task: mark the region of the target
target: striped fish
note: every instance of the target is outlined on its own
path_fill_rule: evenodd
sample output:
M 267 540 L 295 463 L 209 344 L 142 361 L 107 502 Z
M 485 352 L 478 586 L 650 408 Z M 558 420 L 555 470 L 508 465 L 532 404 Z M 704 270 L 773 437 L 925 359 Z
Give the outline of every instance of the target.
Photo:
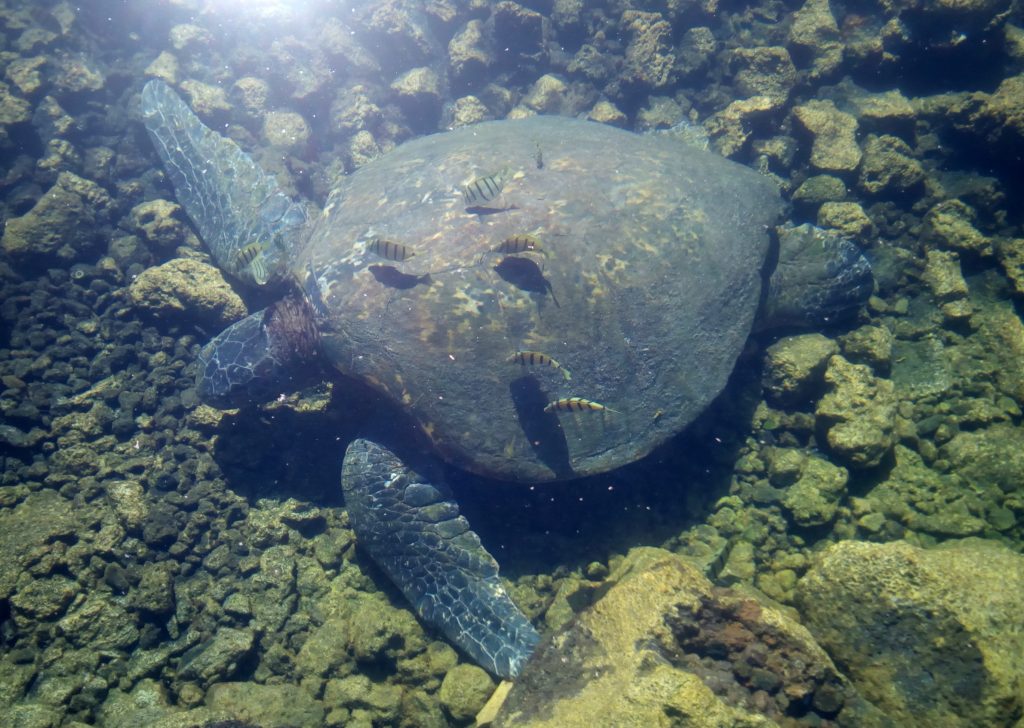
M 367 248 L 368 251 L 378 256 L 388 260 L 399 262 L 407 260 L 415 255 L 415 251 L 408 246 L 379 237 L 375 237 L 368 243 Z
M 517 363 L 524 366 L 548 366 L 561 372 L 563 377 L 567 381 L 571 380 L 571 373 L 557 361 L 551 357 L 541 352 L 526 350 L 520 350 L 511 355 L 507 361 L 511 363 Z
M 525 252 L 539 252 L 546 256 L 546 252 L 542 247 L 539 239 L 533 235 L 525 234 L 519 234 L 510 236 L 500 243 L 493 251 L 505 254 L 515 254 Z
M 477 178 L 473 180 L 463 188 L 463 195 L 466 205 L 477 205 L 488 202 L 494 199 L 501 193 L 510 174 L 510 169 L 506 167 L 494 174 Z
M 247 269 L 252 280 L 258 285 L 262 286 L 270 279 L 263 253 L 267 250 L 268 246 L 267 242 L 255 242 L 247 245 L 238 251 L 235 256 L 235 265 L 240 272 Z
M 544 412 L 564 412 L 585 411 L 614 412 L 616 411 L 597 402 L 579 397 L 572 397 L 555 400 L 548 403 L 544 408 Z

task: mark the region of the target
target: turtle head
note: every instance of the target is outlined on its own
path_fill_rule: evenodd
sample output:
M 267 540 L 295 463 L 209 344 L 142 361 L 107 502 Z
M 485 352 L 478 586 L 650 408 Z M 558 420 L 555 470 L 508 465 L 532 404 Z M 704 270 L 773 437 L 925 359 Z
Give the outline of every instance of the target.
M 873 290 L 874 280 L 869 262 L 854 243 L 837 232 L 805 224 L 798 226 L 787 225 L 778 228 L 778 243 L 776 257 L 766 262 L 771 274 L 764 289 L 756 329 L 760 331 L 784 327 L 811 328 L 843 321 L 855 314 L 867 301 Z
M 318 355 L 319 337 L 309 305 L 302 296 L 292 295 L 235 323 L 209 342 L 200 352 L 197 389 L 202 402 L 221 408 L 239 406 L 248 402 L 267 402 L 279 393 L 296 389 L 313 381 L 313 377 L 321 375 Z

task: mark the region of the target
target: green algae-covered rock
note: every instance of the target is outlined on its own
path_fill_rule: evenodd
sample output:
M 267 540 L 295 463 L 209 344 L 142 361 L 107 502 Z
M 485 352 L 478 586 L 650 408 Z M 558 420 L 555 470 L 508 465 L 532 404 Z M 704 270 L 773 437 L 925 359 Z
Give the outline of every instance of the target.
M 186 679 L 196 679 L 208 685 L 229 678 L 237 671 L 240 661 L 251 653 L 255 644 L 255 633 L 249 629 L 224 628 L 217 631 L 212 639 L 199 645 L 185 653 L 181 659 L 180 676 Z
M 831 389 L 819 403 L 816 412 L 818 423 L 826 429 L 829 449 L 854 467 L 875 467 L 892 448 L 895 436 L 896 399 L 894 386 L 891 381 L 875 377 L 867 366 L 850 363 L 838 355 L 831 357 L 824 379 Z
M 799 701 L 809 726 L 827 717 L 840 726 L 886 726 L 879 712 L 860 698 L 806 629 L 781 612 L 727 589 L 715 588 L 687 559 L 657 548 L 636 548 L 617 564 L 607 581 L 605 594 L 576 620 L 545 643 L 518 678 L 494 724 L 498 726 L 580 728 L 599 726 L 773 727 L 787 719 L 784 712 L 793 701 Z
M 828 547 L 797 586 L 797 603 L 806 625 L 836 660 L 845 666 L 861 693 L 889 715 L 894 726 L 1015 726 L 1024 708 L 1024 612 L 1020 609 L 1024 588 L 1024 557 L 992 542 L 970 539 L 925 550 L 903 543 L 881 544 L 847 541 Z
M 212 685 L 206 694 L 206 705 L 213 710 L 231 715 L 236 720 L 263 726 L 288 726 L 296 728 L 320 728 L 323 724 L 325 711 L 322 704 L 299 686 L 287 684 L 273 685 L 263 685 L 251 682 L 231 682 Z
M 453 667 L 445 676 L 440 688 L 439 698 L 443 706 L 456 721 L 468 720 L 477 714 L 494 691 L 495 683 L 485 670 L 475 665 L 460 664 Z
M 830 357 L 838 353 L 839 347 L 834 341 L 820 334 L 814 333 L 783 338 L 769 346 L 766 352 L 763 385 L 770 399 L 778 404 L 799 405 L 823 386 L 823 376 Z
M 7 220 L 0 246 L 5 255 L 17 260 L 55 259 L 62 262 L 71 262 L 81 259 L 99 244 L 104 226 L 108 221 L 114 204 L 110 194 L 93 182 L 66 171 L 59 174 L 55 183 L 26 214 Z
M 180 258 L 146 270 L 137 277 L 128 288 L 129 297 L 136 307 L 157 318 L 165 320 L 188 316 L 196 317 L 208 325 L 223 326 L 236 320 L 246 314 L 246 308 L 240 297 L 234 291 L 217 268 L 196 260 Z
M 798 525 L 808 527 L 824 525 L 834 519 L 840 501 L 845 496 L 848 477 L 846 470 L 819 457 L 809 457 L 803 462 L 798 480 L 788 487 L 782 501 L 782 505 Z
M 839 110 L 832 101 L 822 100 L 812 100 L 793 109 L 793 115 L 798 124 L 811 135 L 813 142 L 810 161 L 812 166 L 822 171 L 851 172 L 856 169 L 861 159 L 861 151 L 856 141 L 857 121 L 855 117 Z

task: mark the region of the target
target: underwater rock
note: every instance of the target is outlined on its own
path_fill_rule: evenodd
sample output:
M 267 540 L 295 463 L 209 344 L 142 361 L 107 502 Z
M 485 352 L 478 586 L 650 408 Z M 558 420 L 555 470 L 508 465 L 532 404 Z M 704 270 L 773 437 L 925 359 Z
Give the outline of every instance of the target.
M 232 107 L 228 99 L 224 88 L 189 79 L 182 82 L 180 88 L 188 97 L 192 109 L 199 115 L 208 119 L 219 116 L 231 111 Z
M 374 57 L 390 74 L 427 64 L 440 55 L 435 47 L 435 40 L 429 29 L 426 18 L 422 14 L 423 3 L 400 0 L 383 0 L 365 6 L 364 12 L 369 14 L 360 20 L 364 31 L 357 34 L 365 38 L 368 47 L 381 50 Z
M 161 320 L 180 320 L 185 317 L 192 317 L 212 327 L 223 327 L 246 315 L 247 311 L 241 299 L 230 286 L 217 268 L 196 260 L 179 258 L 143 271 L 128 287 L 129 298 L 135 307 Z
M 167 51 L 162 51 L 146 68 L 144 72 L 144 76 L 161 79 L 170 85 L 177 85 L 180 68 L 177 57 Z
M 909 146 L 899 138 L 888 135 L 878 136 L 870 135 L 865 144 L 863 158 L 859 172 L 858 183 L 859 188 L 868 195 L 902 196 L 912 194 L 920 189 L 925 178 L 925 172 L 919 161 L 913 158 L 913 153 Z
M 26 58 L 18 58 L 9 62 L 4 76 L 24 95 L 33 96 L 41 89 L 43 81 L 40 69 L 46 64 L 47 60 L 45 56 L 35 56 Z
M 595 104 L 588 114 L 588 118 L 593 121 L 623 128 L 627 127 L 628 121 L 628 117 L 617 107 L 609 101 L 603 100 Z
M 77 647 L 100 651 L 113 650 L 127 650 L 137 643 L 139 635 L 135 617 L 131 615 L 110 595 L 93 593 L 81 605 L 77 606 L 58 622 L 57 627 L 70 643 Z
M 783 338 L 769 346 L 765 353 L 765 363 L 762 384 L 769 399 L 775 403 L 790 406 L 810 404 L 809 400 L 823 385 L 823 376 L 830 357 L 839 352 L 839 347 L 834 341 L 820 334 L 814 333 Z
M 583 728 L 599 725 L 681 725 L 704 727 L 731 725 L 767 726 L 786 719 L 786 725 L 816 725 L 826 717 L 840 725 L 883 726 L 882 717 L 857 694 L 805 628 L 780 611 L 726 589 L 715 588 L 687 559 L 657 548 L 634 548 L 614 569 L 602 597 L 572 623 L 542 644 L 517 680 L 493 725 L 497 726 Z M 789 709 L 799 705 L 798 718 Z
M 996 254 L 1012 286 L 1014 293 L 1019 296 L 1024 295 L 1024 238 L 1005 238 L 999 240 L 996 247 Z
M 769 96 L 785 102 L 796 83 L 796 69 L 786 48 L 779 46 L 774 47 L 742 48 L 734 50 L 730 55 L 730 66 L 734 71 L 736 88 L 743 97 L 761 96 Z
M 348 135 L 363 131 L 369 131 L 379 127 L 383 117 L 381 108 L 373 99 L 374 91 L 371 87 L 363 84 L 357 84 L 342 89 L 338 92 L 335 99 L 331 105 L 330 114 L 331 129 L 339 133 Z
M 32 106 L 28 101 L 10 93 L 10 87 L 0 81 L 0 127 L 28 122 L 32 117 Z
M 637 122 L 640 130 L 668 129 L 677 125 L 684 119 L 684 112 L 682 107 L 675 99 L 664 96 L 654 96 L 649 99 L 648 104 L 637 113 Z
M 231 100 L 249 117 L 253 119 L 261 119 L 266 112 L 271 94 L 271 89 L 268 82 L 260 78 L 252 76 L 246 76 L 235 81 L 232 85 L 230 95 Z
M 442 705 L 453 719 L 460 722 L 472 719 L 483 707 L 495 689 L 495 683 L 486 671 L 476 665 L 458 664 L 447 672 L 440 687 L 439 698 Z
M 889 715 L 894 726 L 1013 726 L 1024 710 L 1024 694 L 1020 689 L 1020 677 L 1024 672 L 1024 617 L 1020 608 L 1020 595 L 1024 593 L 1024 557 L 997 543 L 968 539 L 925 550 L 900 541 L 886 544 L 844 541 L 827 548 L 797 585 L 797 606 L 811 632 L 844 666 L 861 693 Z
M 792 198 L 793 202 L 814 206 L 818 206 L 825 202 L 844 201 L 847 195 L 847 189 L 845 183 L 837 177 L 830 175 L 816 175 L 808 178 L 794 191 Z
M 175 605 L 174 581 L 172 571 L 174 566 L 167 562 L 146 564 L 141 567 L 141 578 L 138 584 L 129 591 L 129 603 L 132 608 L 158 617 L 170 615 L 174 611 Z
M 970 317 L 972 312 L 971 305 L 967 297 L 968 286 L 961 272 L 958 253 L 951 251 L 929 250 L 926 253 L 926 265 L 921 277 L 937 300 L 944 315 L 948 320 L 954 321 Z
M 813 142 L 809 163 L 815 168 L 824 171 L 853 172 L 861 161 L 861 151 L 856 141 L 857 121 L 855 117 L 839 110 L 831 100 L 811 100 L 793 109 L 793 116 L 800 126 L 812 136 Z
M 819 427 L 825 430 L 828 445 L 832 452 L 856 468 L 875 467 L 887 455 L 893 446 L 895 437 L 896 396 L 893 381 L 875 377 L 867 366 L 852 364 L 838 354 L 830 359 L 824 377 L 831 390 L 819 401 L 815 414 Z
M 486 106 L 478 97 L 470 95 L 457 99 L 452 106 L 451 113 L 450 127 L 454 128 L 478 123 L 492 118 Z
M 221 682 L 210 686 L 205 698 L 206 705 L 212 710 L 232 716 L 233 720 L 261 726 L 288 726 L 296 728 L 321 728 L 324 724 L 325 709 L 323 704 L 298 685 L 288 684 L 265 685 L 252 682 Z
M 59 56 L 54 62 L 54 69 L 51 75 L 51 82 L 57 91 L 72 94 L 80 94 L 95 93 L 103 89 L 106 84 L 106 76 L 97 68 L 94 60 L 86 56 L 73 54 Z
M 214 41 L 212 34 L 202 27 L 192 24 L 179 24 L 172 27 L 169 32 L 168 38 L 173 48 L 179 51 L 186 50 L 195 51 L 210 46 Z
M 837 230 L 844 236 L 852 238 L 857 238 L 870 235 L 874 228 L 873 223 L 859 203 L 848 201 L 843 202 L 825 202 L 819 208 L 816 221 L 819 227 Z
M 297 154 L 305 149 L 309 142 L 312 132 L 310 127 L 301 114 L 291 111 L 272 111 L 265 114 L 263 118 L 262 135 L 268 145 L 285 149 Z
M 192 247 L 199 247 L 188 224 L 184 210 L 177 203 L 162 199 L 154 199 L 139 204 L 132 208 L 126 219 L 121 222 L 121 226 L 136 234 L 156 253 L 169 253 L 179 246 L 188 243 Z
M 358 168 L 380 156 L 383 152 L 373 136 L 369 131 L 363 130 L 353 135 L 348 141 L 346 147 L 348 163 L 352 169 Z
M 925 215 L 921 236 L 924 241 L 940 247 L 963 251 L 985 256 L 994 254 L 994 242 L 975 228 L 973 224 L 977 217 L 975 210 L 965 203 L 957 199 L 942 201 L 930 209 Z
M 448 58 L 449 70 L 454 82 L 468 86 L 480 82 L 487 70 L 494 62 L 494 58 L 490 50 L 482 20 L 475 19 L 470 21 L 453 36 L 448 45 Z
M 723 156 L 730 157 L 738 155 L 746 146 L 759 122 L 781 108 L 781 101 L 765 96 L 756 96 L 749 99 L 734 101 L 723 110 L 713 115 L 706 120 L 704 125 L 713 141 L 714 147 Z
M 69 172 L 60 172 L 56 182 L 24 216 L 7 219 L 0 247 L 5 254 L 18 261 L 36 263 L 46 259 L 56 259 L 61 262 L 68 263 L 78 260 L 93 250 L 101 240 L 114 203 L 106 191 L 94 183 Z
M 521 101 L 523 105 L 539 113 L 556 113 L 565 105 L 569 87 L 565 82 L 556 76 L 547 74 L 537 79 Z
M 530 61 L 543 65 L 548 61 L 545 41 L 547 20 L 541 13 L 510 0 L 502 0 L 494 5 L 490 20 L 493 30 L 494 46 L 503 49 L 504 61 L 514 64 Z
M 47 578 L 37 578 L 28 582 L 10 597 L 10 604 L 13 608 L 14 622 L 24 629 L 32 626 L 32 622 L 57 619 L 80 591 L 82 587 L 72 580 L 60 575 Z
M 810 80 L 818 81 L 826 78 L 835 72 L 843 62 L 843 45 L 839 29 L 830 7 L 828 0 L 806 0 L 803 6 L 792 15 L 792 22 L 788 36 L 788 43 L 793 51 L 794 57 L 801 68 L 808 67 Z
M 107 496 L 118 518 L 127 531 L 136 533 L 140 532 L 146 520 L 149 511 L 141 484 L 135 481 L 121 480 L 106 483 Z
M 676 70 L 682 79 L 690 80 L 706 73 L 718 48 L 718 42 L 712 30 L 705 26 L 698 26 L 687 30 L 682 37 L 676 51 Z
M 635 10 L 628 10 L 622 14 L 620 23 L 623 31 L 630 34 L 630 39 L 625 52 L 624 64 L 621 77 L 624 84 L 631 87 L 640 87 L 652 90 L 667 86 L 673 81 L 675 58 L 672 40 L 672 26 L 660 13 Z
M 372 681 L 365 674 L 356 674 L 338 679 L 328 680 L 324 689 L 323 702 L 332 708 L 332 713 L 341 709 L 348 710 L 352 720 L 342 723 L 346 725 L 372 726 L 377 725 L 393 725 L 397 723 L 402 705 L 402 688 L 397 685 Z
M 0 599 L 6 599 L 13 593 L 19 577 L 36 552 L 46 552 L 54 542 L 74 537 L 79 527 L 71 502 L 62 497 L 54 490 L 48 489 L 29 494 L 13 508 L 7 507 L 0 509 L 0 551 L 4 556 L 0 561 Z
M 431 131 L 435 131 L 443 101 L 442 97 L 441 80 L 435 71 L 428 67 L 418 67 L 408 71 L 395 80 L 390 87 L 396 95 L 398 100 L 411 124 L 417 128 Z
M 240 662 L 251 653 L 255 645 L 255 634 L 251 629 L 219 628 L 211 639 L 196 646 L 182 656 L 178 672 L 180 678 L 186 680 L 196 680 L 207 686 L 217 682 L 222 682 L 231 677 L 238 671 Z
M 878 132 L 896 134 L 902 138 L 912 138 L 916 114 L 910 102 L 899 90 L 894 89 L 880 93 L 869 93 L 865 92 L 855 93 L 849 100 L 856 112 L 859 124 L 864 129 Z
M 891 365 L 894 339 L 892 332 L 884 326 L 865 325 L 839 338 L 843 355 L 850 362 L 868 364 L 877 374 L 884 375 L 888 374 Z
M 848 474 L 845 469 L 818 457 L 807 457 L 802 464 L 798 480 L 787 488 L 781 503 L 796 524 L 803 527 L 815 527 L 830 523 L 835 517 L 839 504 L 845 496 Z

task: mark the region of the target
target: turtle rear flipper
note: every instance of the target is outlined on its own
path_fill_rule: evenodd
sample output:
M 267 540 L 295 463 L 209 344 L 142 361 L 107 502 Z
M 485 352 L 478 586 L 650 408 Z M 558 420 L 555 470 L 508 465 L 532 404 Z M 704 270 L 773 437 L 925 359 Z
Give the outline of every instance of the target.
M 403 464 L 393 452 L 369 440 L 357 439 L 349 446 L 344 459 L 342 481 L 349 515 L 359 543 L 405 595 L 423 620 L 437 627 L 481 665 L 499 677 L 516 677 L 540 639 L 536 631 L 507 595 L 498 578 L 498 566 L 441 485 L 427 484 L 424 478 Z
M 200 236 L 211 251 L 219 267 L 247 283 L 259 285 L 283 280 L 288 271 L 288 257 L 301 236 L 307 220 L 306 208 L 280 191 L 274 178 L 267 175 L 233 141 L 210 130 L 172 89 L 160 80 L 151 80 L 144 86 L 141 97 L 141 109 L 145 125 L 175 189 L 176 196 L 194 223 Z M 260 245 L 259 276 L 241 254 L 246 247 Z
M 761 330 L 784 327 L 815 327 L 843 320 L 862 308 L 873 291 L 874 280 L 870 264 L 854 243 L 837 232 L 805 224 L 796 227 L 789 225 L 778 228 L 777 260 L 767 262 L 772 274 L 764 288 L 756 329 Z

